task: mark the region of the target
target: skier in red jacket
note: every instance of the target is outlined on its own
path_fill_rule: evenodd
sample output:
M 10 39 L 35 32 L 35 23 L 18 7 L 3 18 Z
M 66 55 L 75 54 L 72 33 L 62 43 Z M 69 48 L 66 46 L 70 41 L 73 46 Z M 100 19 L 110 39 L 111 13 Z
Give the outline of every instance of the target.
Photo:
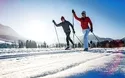
M 88 51 L 88 37 L 89 31 L 93 32 L 93 26 L 90 18 L 86 16 L 86 12 L 84 11 L 80 14 L 82 14 L 82 17 L 81 18 L 77 17 L 77 16 L 74 10 L 72 10 L 72 12 L 76 20 L 78 20 L 81 24 L 81 26 L 83 31 L 84 37 L 84 42 L 83 40 L 84 44 L 84 51 Z M 90 27 L 89 25 L 90 23 Z

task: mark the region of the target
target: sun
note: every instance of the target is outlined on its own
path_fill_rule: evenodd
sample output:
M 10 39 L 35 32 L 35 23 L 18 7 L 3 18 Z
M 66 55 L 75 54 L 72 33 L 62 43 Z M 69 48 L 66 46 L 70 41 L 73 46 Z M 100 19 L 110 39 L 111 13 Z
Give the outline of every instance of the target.
M 43 39 L 44 35 L 42 34 L 44 34 L 46 29 L 43 22 L 37 19 L 32 19 L 34 20 L 29 20 L 28 25 L 28 27 L 29 37 L 33 40 L 39 41 Z

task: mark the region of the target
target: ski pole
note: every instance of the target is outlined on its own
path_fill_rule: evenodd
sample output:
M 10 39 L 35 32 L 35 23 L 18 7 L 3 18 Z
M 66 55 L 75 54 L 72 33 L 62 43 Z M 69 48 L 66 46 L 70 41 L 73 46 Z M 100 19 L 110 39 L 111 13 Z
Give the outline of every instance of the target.
M 94 35 L 98 42 L 100 42 L 100 41 L 94 33 L 92 31 L 93 36 Z
M 74 34 L 78 40 L 79 40 L 81 44 L 83 44 L 81 40 L 75 35 L 77 34 Z
M 94 33 L 92 31 L 93 36 L 94 35 L 98 42 L 100 42 L 100 41 Z M 106 48 L 103 49 L 106 51 Z
M 55 24 L 54 26 L 55 30 L 58 42 L 59 46 L 60 49 L 60 43 L 58 35 Z
M 73 26 L 74 28 L 74 14 L 72 17 Z M 74 32 L 73 34 L 73 41 L 75 45 L 74 36 Z

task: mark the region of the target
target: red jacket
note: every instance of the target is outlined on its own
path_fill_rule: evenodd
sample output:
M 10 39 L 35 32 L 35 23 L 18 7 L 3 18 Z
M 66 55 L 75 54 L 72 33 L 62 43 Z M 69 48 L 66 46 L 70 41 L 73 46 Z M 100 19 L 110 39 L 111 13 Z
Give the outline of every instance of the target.
M 92 23 L 89 17 L 82 18 L 78 18 L 74 12 L 74 15 L 75 19 L 76 19 L 81 22 L 81 25 L 82 29 L 88 29 L 89 28 L 88 24 L 89 22 L 91 29 L 93 27 L 92 24 Z

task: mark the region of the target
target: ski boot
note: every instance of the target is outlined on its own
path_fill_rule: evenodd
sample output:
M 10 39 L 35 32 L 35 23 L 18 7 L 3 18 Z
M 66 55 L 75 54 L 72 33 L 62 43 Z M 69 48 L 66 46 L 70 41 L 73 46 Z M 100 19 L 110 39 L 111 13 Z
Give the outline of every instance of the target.
M 88 48 L 85 48 L 84 51 L 88 51 Z
M 65 50 L 69 50 L 69 46 L 65 48 Z

